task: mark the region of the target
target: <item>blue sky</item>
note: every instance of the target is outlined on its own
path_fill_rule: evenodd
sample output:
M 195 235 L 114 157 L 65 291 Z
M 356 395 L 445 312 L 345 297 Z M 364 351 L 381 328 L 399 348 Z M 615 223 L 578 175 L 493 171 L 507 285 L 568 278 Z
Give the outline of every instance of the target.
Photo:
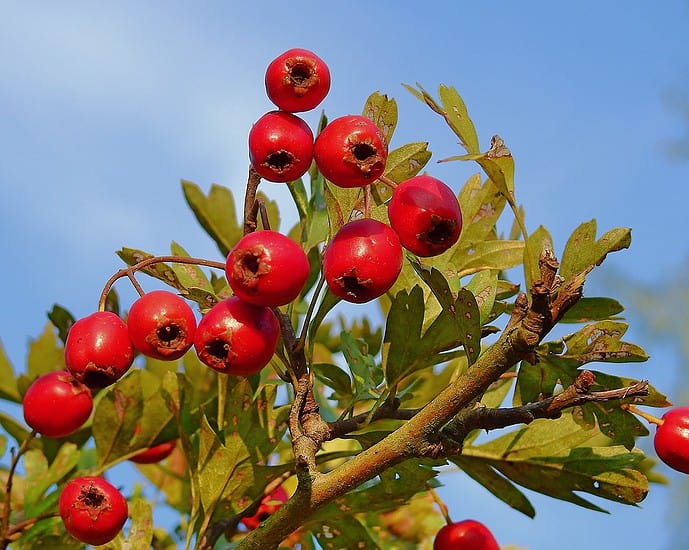
M 456 154 L 457 146 L 441 121 L 400 86 L 417 82 L 433 92 L 441 82 L 455 86 L 465 99 L 485 149 L 494 133 L 500 134 L 515 156 L 517 199 L 525 205 L 528 227 L 547 226 L 560 253 L 568 234 L 581 222 L 597 217 L 601 231 L 617 226 L 633 227 L 633 248 L 608 260 L 614 272 L 650 285 L 674 273 L 689 254 L 686 230 L 689 165 L 670 161 L 663 152 L 666 142 L 686 132 L 680 117 L 663 102 L 664 93 L 689 88 L 689 3 L 678 0 L 659 2 L 544 2 L 354 2 L 345 3 L 307 2 L 197 3 L 46 3 L 4 2 L 0 24 L 0 231 L 4 312 L 0 320 L 0 336 L 14 364 L 21 367 L 28 339 L 40 332 L 52 303 L 62 303 L 80 317 L 93 311 L 104 281 L 121 265 L 113 252 L 124 244 L 164 253 L 174 238 L 195 255 L 218 259 L 218 254 L 184 204 L 178 180 L 191 179 L 206 189 L 214 182 L 231 186 L 240 198 L 247 168 L 246 134 L 253 121 L 272 107 L 261 88 L 265 65 L 290 46 L 311 48 L 330 64 L 334 86 L 322 106 L 330 117 L 359 112 L 368 94 L 377 90 L 397 98 L 401 114 L 395 144 L 427 139 L 436 159 Z M 538 518 L 525 519 L 458 474 L 453 474 L 443 492 L 455 517 L 471 516 L 490 524 L 502 544 L 515 544 L 535 550 L 581 548 L 584 528 L 586 540 L 615 540 L 611 548 L 633 547 L 666 548 L 669 490 L 655 487 L 639 509 L 612 507 L 610 517 L 534 497 Z M 677 363 L 672 351 L 644 340 L 644 332 L 631 328 L 629 338 L 647 347 L 653 359 L 645 365 L 628 367 L 630 376 L 647 377 L 673 397 Z M 457 189 L 476 167 L 452 163 L 428 168 Z M 282 202 L 285 227 L 297 217 L 283 187 L 269 184 L 264 191 Z M 314 126 L 318 112 L 304 116 Z M 123 300 L 132 295 L 121 284 Z M 593 289 L 606 278 L 593 279 Z

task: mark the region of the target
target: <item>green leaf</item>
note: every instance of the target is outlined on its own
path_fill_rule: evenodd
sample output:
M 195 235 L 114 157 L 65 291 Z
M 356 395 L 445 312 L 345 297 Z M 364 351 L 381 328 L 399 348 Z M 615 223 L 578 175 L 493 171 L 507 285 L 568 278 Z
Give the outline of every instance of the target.
M 383 133 L 386 139 L 387 143 L 390 143 L 398 120 L 398 111 L 397 104 L 394 98 L 390 99 L 387 95 L 374 92 L 368 98 L 365 104 L 362 114 L 373 122 Z
M 57 337 L 52 323 L 47 323 L 41 335 L 30 343 L 27 361 L 27 371 L 28 375 L 31 380 L 49 372 L 65 369 L 64 356 L 64 350 Z
M 19 403 L 21 402 L 21 396 L 18 389 L 13 367 L 5 352 L 5 350 L 1 339 L 0 341 L 0 398 Z
M 475 298 L 471 291 L 465 288 L 459 289 L 455 296 L 451 290 L 449 283 L 439 270 L 433 268 L 429 271 L 421 268 L 417 264 L 413 264 L 419 274 L 430 288 L 443 309 L 443 314 L 449 318 L 453 325 L 451 329 L 464 348 L 470 364 L 475 361 L 480 353 L 481 323 L 479 309 Z M 432 330 L 437 324 L 440 315 L 427 331 L 427 335 L 432 334 Z
M 479 272 L 466 284 L 465 288 L 471 292 L 475 298 L 478 307 L 481 325 L 483 325 L 490 317 L 495 301 L 497 290 L 499 272 L 496 270 L 484 270 Z
M 150 503 L 145 498 L 136 498 L 129 506 L 129 514 L 131 518 L 131 525 L 128 539 L 127 537 L 128 547 L 132 550 L 150 550 L 153 539 L 153 529 L 152 508 Z
M 462 146 L 471 154 L 479 153 L 479 148 L 478 137 L 473 123 L 468 114 L 467 109 L 463 100 L 454 87 L 449 87 L 444 85 L 440 85 L 439 90 L 439 95 L 442 106 L 420 85 L 417 83 L 418 90 L 406 85 L 404 85 L 413 95 L 428 105 L 434 111 L 444 117 L 446 121 L 455 134 L 460 138 Z
M 563 253 L 560 265 L 560 275 L 566 280 L 581 273 L 589 272 L 593 267 L 602 263 L 608 253 L 630 247 L 631 241 L 631 230 L 626 228 L 616 228 L 605 233 L 600 239 L 596 241 L 597 224 L 595 218 L 578 226 L 568 240 Z
M 429 324 L 427 330 L 422 334 L 423 323 L 426 306 L 422 289 L 416 285 L 410 292 L 401 291 L 394 297 L 387 317 L 383 348 L 383 366 L 388 386 L 395 386 L 405 377 L 420 369 L 451 359 L 458 354 L 442 354 L 442 352 L 457 348 L 461 344 L 466 343 L 469 355 L 475 357 L 480 350 L 480 344 L 471 328 L 475 324 L 480 332 L 478 309 L 471 293 L 465 290 L 461 291 L 453 305 L 455 313 L 444 310 Z
M 605 511 L 600 507 L 578 495 L 583 492 L 602 498 L 625 504 L 637 504 L 644 499 L 648 491 L 648 480 L 638 468 L 645 456 L 639 451 L 629 452 L 623 446 L 607 446 L 608 439 L 597 430 L 587 430 L 576 424 L 570 415 L 566 414 L 559 419 L 536 420 L 531 424 L 481 445 L 464 447 L 463 456 L 483 461 L 512 482 L 540 493 L 594 510 Z
M 361 188 L 345 188 L 337 186 L 326 180 L 325 181 L 324 196 L 330 224 L 330 229 L 331 235 L 334 235 L 344 224 L 348 222 L 362 192 Z
M 66 309 L 58 304 L 54 304 L 51 310 L 47 315 L 52 324 L 57 328 L 59 337 L 63 344 L 66 342 L 67 333 L 75 321 L 74 316 Z
M 525 282 L 526 288 L 530 290 L 535 282 L 541 280 L 540 263 L 540 259 L 545 252 L 553 253 L 553 243 L 550 234 L 545 227 L 539 226 L 528 238 L 524 250 L 524 256 L 523 260 L 524 266 Z
M 535 517 L 536 512 L 533 506 L 523 493 L 511 482 L 500 474 L 482 459 L 475 459 L 466 456 L 462 456 L 457 458 L 450 459 L 470 477 L 490 491 L 495 496 L 513 508 L 531 518 Z
M 408 179 L 418 174 L 428 162 L 431 157 L 431 152 L 427 150 L 428 142 L 416 142 L 414 143 L 409 143 L 390 151 L 387 158 L 384 175 L 388 178 L 399 183 Z M 391 187 L 382 182 L 378 181 L 373 184 L 374 196 L 378 204 L 385 202 L 392 196 L 393 190 Z
M 459 240 L 455 245 L 457 249 L 468 249 L 485 240 L 497 239 L 495 225 L 503 211 L 506 203 L 505 197 L 501 195 L 493 182 L 489 178 L 482 184 L 480 174 L 475 174 L 466 181 L 459 194 L 458 198 L 463 218 L 463 225 Z
M 141 371 L 133 370 L 115 384 L 107 389 L 95 408 L 92 429 L 98 455 L 98 465 L 102 467 L 115 461 L 131 452 L 130 444 L 134 437 L 137 425 L 141 422 L 143 407 Z
M 287 422 L 289 411 L 289 406 L 275 407 L 278 388 L 274 385 L 264 385 L 255 393 L 249 378 L 229 377 L 224 414 L 227 424 L 222 431 L 227 436 L 236 436 L 241 439 L 243 446 L 252 458 L 252 463 L 266 462 L 285 433 L 287 428 Z
M 587 325 L 575 333 L 564 337 L 564 342 L 566 346 L 566 350 L 560 357 L 574 360 L 580 365 L 590 362 L 598 361 L 613 362 L 642 362 L 648 360 L 648 355 L 638 346 L 621 340 L 628 328 L 627 323 L 607 320 Z
M 591 297 L 593 298 L 582 297 L 570 308 L 560 320 L 560 322 L 567 323 L 579 323 L 612 319 L 618 314 L 624 311 L 624 307 L 617 301 L 611 298 L 599 297 Z
M 208 278 L 199 266 L 191 264 L 172 263 L 171 267 L 183 288 L 195 288 L 203 290 L 214 295 L 214 289 Z M 171 244 L 171 255 L 180 256 L 188 258 L 190 256 L 184 248 L 174 241 Z
M 505 270 L 521 264 L 523 260 L 524 250 L 524 242 L 508 240 L 490 240 L 478 242 L 473 246 L 461 249 L 455 248 L 448 262 L 453 268 L 452 272 L 460 277 L 486 270 Z
M 313 372 L 317 379 L 327 386 L 334 390 L 335 394 L 331 397 L 339 401 L 353 397 L 352 386 L 352 382 L 348 374 L 338 366 L 326 363 L 317 363 L 312 366 Z M 346 408 L 347 404 L 342 407 Z
M 202 419 L 199 441 L 199 452 L 198 473 L 200 492 L 200 498 L 207 521 L 212 517 L 221 499 L 234 495 L 236 499 L 243 494 L 246 484 L 251 485 L 252 479 L 247 480 L 245 475 L 238 476 L 240 463 L 249 459 L 250 455 L 242 440 L 238 437 L 232 437 L 226 440 L 227 444 L 223 443 L 211 426 L 205 414 Z
M 166 263 L 162 262 L 158 262 L 142 268 L 140 271 L 163 282 L 184 293 L 186 288 L 179 279 L 173 267 Z M 115 253 L 128 265 L 132 266 L 146 259 L 154 257 L 153 254 L 137 249 L 124 247 Z
M 340 517 L 331 519 L 318 525 L 314 525 L 311 529 L 317 540 L 321 548 L 325 550 L 357 549 L 366 550 L 375 550 L 379 548 L 365 527 L 355 518 L 349 515 L 340 515 Z
M 200 224 L 208 234 L 216 243 L 222 256 L 225 257 L 243 234 L 243 228 L 237 221 L 235 203 L 232 193 L 228 188 L 215 184 L 211 186 L 208 195 L 204 195 L 197 184 L 182 179 L 182 187 L 185 198 Z
M 41 505 L 42 498 L 52 485 L 60 483 L 70 472 L 76 468 L 79 460 L 79 449 L 75 444 L 67 442 L 60 447 L 55 458 L 45 470 L 41 468 L 40 473 L 36 477 L 31 479 L 27 478 L 25 487 L 24 498 L 24 508 L 27 515 L 31 516 L 36 515 L 42 511 L 40 508 L 36 511 L 35 504 Z

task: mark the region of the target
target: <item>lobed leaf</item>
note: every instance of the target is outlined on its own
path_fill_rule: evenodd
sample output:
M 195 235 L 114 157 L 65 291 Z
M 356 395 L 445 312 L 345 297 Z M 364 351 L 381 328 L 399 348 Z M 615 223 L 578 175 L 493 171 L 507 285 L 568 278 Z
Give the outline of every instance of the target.
M 644 499 L 648 491 L 648 479 L 638 468 L 644 457 L 640 451 L 630 452 L 622 446 L 610 446 L 606 444 L 607 439 L 597 430 L 584 429 L 573 420 L 571 415 L 564 415 L 558 420 L 537 420 L 525 427 L 478 446 L 468 446 L 463 449 L 463 457 L 482 461 L 514 483 L 543 494 L 594 510 L 606 511 L 578 495 L 583 492 L 602 498 L 625 504 L 637 504 Z
M 234 199 L 232 193 L 228 188 L 215 184 L 211 186 L 208 195 L 204 195 L 199 186 L 189 181 L 181 180 L 184 196 L 199 223 L 207 233 L 215 242 L 222 256 L 226 256 L 234 245 L 241 237 L 243 233 L 243 227 L 238 223 L 237 218 Z
M 390 143 L 398 120 L 398 110 L 396 100 L 378 92 L 374 92 L 368 98 L 365 104 L 362 114 L 373 122 L 383 133 L 388 144 Z

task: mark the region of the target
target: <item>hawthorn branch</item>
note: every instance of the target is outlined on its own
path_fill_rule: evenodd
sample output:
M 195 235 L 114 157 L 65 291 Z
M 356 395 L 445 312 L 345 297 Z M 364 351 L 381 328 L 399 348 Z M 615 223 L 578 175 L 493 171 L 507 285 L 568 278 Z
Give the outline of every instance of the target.
M 550 419 L 558 418 L 563 410 L 591 402 L 601 402 L 646 396 L 649 392 L 649 382 L 643 380 L 622 388 L 602 391 L 589 391 L 595 380 L 595 374 L 585 369 L 577 377 L 573 383 L 557 395 L 518 407 L 506 408 L 491 408 L 480 406 L 464 409 L 440 431 L 440 441 L 437 449 L 430 453 L 433 457 L 461 451 L 463 440 L 474 430 L 479 429 L 488 431 L 518 424 L 528 424 L 537 419 L 545 418 Z
M 550 252 L 545 252 L 539 262 L 540 278 L 532 284 L 530 301 L 524 293 L 517 296 L 512 314 L 505 328 L 495 343 L 488 347 L 470 367 L 403 425 L 380 441 L 329 472 L 310 477 L 307 484 L 300 481 L 298 492 L 259 529 L 249 533 L 238 547 L 244 550 L 266 550 L 275 548 L 310 515 L 319 508 L 380 474 L 392 466 L 414 456 L 426 456 L 436 443 L 441 429 L 459 413 L 481 397 L 492 383 L 521 360 L 536 361 L 536 347 L 553 327 L 556 322 L 583 294 L 584 276 L 574 278 L 561 288 L 556 274 L 559 265 Z

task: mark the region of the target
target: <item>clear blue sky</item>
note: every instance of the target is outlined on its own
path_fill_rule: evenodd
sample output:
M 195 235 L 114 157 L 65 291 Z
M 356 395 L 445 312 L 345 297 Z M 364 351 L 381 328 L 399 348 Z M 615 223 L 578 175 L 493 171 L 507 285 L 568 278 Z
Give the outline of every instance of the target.
M 217 258 L 217 250 L 201 231 L 183 202 L 178 180 L 185 177 L 206 188 L 214 181 L 231 187 L 241 196 L 247 165 L 246 136 L 252 122 L 271 107 L 261 87 L 265 65 L 282 50 L 297 46 L 313 49 L 331 65 L 334 87 L 323 106 L 331 117 L 359 111 L 369 93 L 378 90 L 398 99 L 401 118 L 395 143 L 428 139 L 437 159 L 457 153 L 457 147 L 442 122 L 400 86 L 415 81 L 434 91 L 440 82 L 456 86 L 465 99 L 485 148 L 494 132 L 501 135 L 516 157 L 517 199 L 525 205 L 528 227 L 547 226 L 560 252 L 568 234 L 581 222 L 597 217 L 601 231 L 616 226 L 633 227 L 633 248 L 609 259 L 614 270 L 649 285 L 675 270 L 687 256 L 686 209 L 689 202 L 688 165 L 669 161 L 663 151 L 666 142 L 686 132 L 680 117 L 663 102 L 665 92 L 689 87 L 689 3 L 683 1 L 577 2 L 352 2 L 180 2 L 52 3 L 3 2 L 0 30 L 0 282 L 4 291 L 0 335 L 12 361 L 21 368 L 28 339 L 41 331 L 47 310 L 57 301 L 80 317 L 94 310 L 102 284 L 121 265 L 113 252 L 124 244 L 163 253 L 174 238 L 195 255 Z M 615 541 L 609 548 L 667 548 L 668 490 L 656 487 L 638 510 L 611 505 L 611 517 L 536 497 L 537 519 L 523 518 L 458 473 L 446 478 L 445 496 L 456 519 L 468 516 L 488 522 L 501 542 L 538 550 L 598 547 L 595 540 Z M 642 330 L 628 333 L 654 356 L 648 364 L 629 366 L 629 376 L 647 377 L 673 397 L 674 354 L 645 341 Z M 430 168 L 457 189 L 475 170 L 473 166 L 452 164 Z M 271 185 L 265 191 L 282 201 L 286 226 L 296 218 L 283 187 Z M 313 125 L 317 112 L 306 116 Z

